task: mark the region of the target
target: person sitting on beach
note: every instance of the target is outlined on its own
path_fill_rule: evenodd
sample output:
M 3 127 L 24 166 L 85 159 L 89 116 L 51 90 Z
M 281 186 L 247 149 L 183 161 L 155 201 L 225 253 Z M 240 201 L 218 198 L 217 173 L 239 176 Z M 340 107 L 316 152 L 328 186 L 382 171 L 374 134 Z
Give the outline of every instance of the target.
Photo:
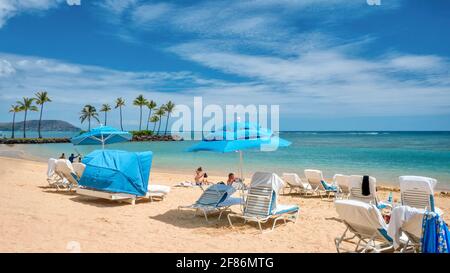
M 208 177 L 207 173 L 204 173 L 203 178 L 201 184 L 206 184 L 204 185 L 210 184 L 208 181 Z
M 74 163 L 74 160 L 80 156 L 78 155 L 76 156 L 72 153 L 69 157 L 69 161 L 72 163 Z
M 62 153 L 60 157 L 58 158 L 61 159 L 66 159 L 65 154 L 66 153 Z
M 78 162 L 81 163 L 82 163 L 82 157 L 80 154 L 78 157 Z
M 234 173 L 229 173 L 228 176 L 227 185 L 231 186 L 234 182 L 238 181 L 235 177 Z
M 203 181 L 204 175 L 204 171 L 203 173 L 202 167 L 200 167 L 195 171 L 195 175 L 194 180 L 196 185 L 200 185 Z

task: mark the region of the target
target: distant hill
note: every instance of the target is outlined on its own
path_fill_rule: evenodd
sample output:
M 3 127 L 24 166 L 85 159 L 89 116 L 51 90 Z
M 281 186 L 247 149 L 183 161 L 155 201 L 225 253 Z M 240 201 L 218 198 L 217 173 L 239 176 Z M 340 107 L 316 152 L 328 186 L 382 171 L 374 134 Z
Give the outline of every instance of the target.
M 41 126 L 41 130 L 44 131 L 57 131 L 74 132 L 81 131 L 81 129 L 65 121 L 59 120 L 42 120 Z M 27 122 L 27 130 L 32 131 L 37 131 L 38 129 L 38 120 L 30 120 L 28 121 Z M 12 127 L 12 123 L 11 122 L 3 123 L 0 122 L 0 131 L 10 131 Z M 23 126 L 23 121 L 19 122 L 16 122 L 15 125 L 16 130 L 20 130 Z

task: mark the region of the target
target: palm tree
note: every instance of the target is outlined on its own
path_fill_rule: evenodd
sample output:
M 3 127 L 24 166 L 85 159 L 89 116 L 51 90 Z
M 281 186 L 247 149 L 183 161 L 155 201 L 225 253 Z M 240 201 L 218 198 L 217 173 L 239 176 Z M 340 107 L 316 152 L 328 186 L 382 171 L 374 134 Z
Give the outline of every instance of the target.
M 38 92 L 35 94 L 36 100 L 36 104 L 39 105 L 40 105 L 40 114 L 38 126 L 38 137 L 41 138 L 42 138 L 41 131 L 41 125 L 43 110 L 44 103 L 49 102 L 51 102 L 51 100 L 48 96 L 48 93 L 45 91 L 41 91 L 43 92 Z
M 162 116 L 166 115 L 165 114 L 165 105 L 162 105 L 155 113 L 159 118 L 159 122 L 157 134 L 159 134 L 160 130 Z
M 149 102 L 148 100 L 147 106 L 149 110 L 149 112 L 147 122 L 146 130 L 148 131 L 149 129 L 149 124 L 152 112 L 152 110 L 156 108 L 157 104 L 152 100 L 150 100 Z
M 141 107 L 140 108 L 140 120 L 139 131 L 141 131 L 142 127 L 142 107 L 146 105 L 147 105 L 147 101 L 141 93 L 133 102 L 133 105 Z
M 9 111 L 11 113 L 13 113 L 12 131 L 11 139 L 12 137 L 14 140 L 15 134 L 15 121 L 16 113 L 20 112 L 21 110 L 20 106 L 18 105 L 11 105 L 11 107 Z
M 28 111 L 38 111 L 38 107 L 37 107 L 33 105 L 32 104 L 35 99 L 33 98 L 29 98 L 23 97 L 23 100 L 21 101 L 17 101 L 18 106 L 19 104 L 20 110 L 25 112 L 24 116 L 23 133 L 23 137 L 26 138 L 26 125 L 27 115 Z
M 168 123 L 170 115 L 173 111 L 175 107 L 175 104 L 173 102 L 169 101 L 168 101 L 165 106 L 165 110 L 167 114 L 166 124 L 164 136 L 165 135 L 167 134 Z
M 122 116 L 122 107 L 125 106 L 125 100 L 122 98 L 120 97 L 116 99 L 116 104 L 115 109 L 119 108 L 120 114 L 120 123 L 121 129 L 123 132 Z
M 98 121 L 96 122 L 100 122 L 99 120 L 97 111 L 95 107 L 91 105 L 85 105 L 82 110 L 79 117 L 82 124 L 87 118 L 88 122 L 88 128 L 89 132 L 91 128 L 91 118 L 92 118 Z
M 151 122 L 154 123 L 153 131 L 154 133 L 156 128 L 156 124 L 160 119 L 157 115 L 153 115 L 150 119 Z
M 104 124 L 106 127 L 107 123 L 107 112 L 111 111 L 111 106 L 108 104 L 103 104 L 101 110 L 100 108 L 100 112 L 104 112 Z

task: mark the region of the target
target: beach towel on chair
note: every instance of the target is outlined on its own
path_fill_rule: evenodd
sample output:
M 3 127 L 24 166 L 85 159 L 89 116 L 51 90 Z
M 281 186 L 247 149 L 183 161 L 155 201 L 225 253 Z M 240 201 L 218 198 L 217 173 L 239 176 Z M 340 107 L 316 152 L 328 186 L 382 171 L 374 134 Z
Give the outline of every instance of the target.
M 450 234 L 447 225 L 439 215 L 439 214 L 432 212 L 426 212 L 423 218 L 422 227 L 421 252 L 424 253 L 450 253 Z
M 330 184 L 326 182 L 323 180 L 321 180 L 321 183 L 324 189 L 327 191 L 337 192 L 338 191 L 338 187 L 335 185 Z
M 202 195 L 197 202 L 197 204 L 204 205 L 213 206 L 217 206 L 228 198 L 236 191 L 233 187 L 223 184 L 214 184 L 206 189 Z
M 361 187 L 363 197 L 364 196 L 369 196 L 370 194 L 370 189 L 369 176 L 365 175 L 364 177 L 363 175 L 363 179 Z

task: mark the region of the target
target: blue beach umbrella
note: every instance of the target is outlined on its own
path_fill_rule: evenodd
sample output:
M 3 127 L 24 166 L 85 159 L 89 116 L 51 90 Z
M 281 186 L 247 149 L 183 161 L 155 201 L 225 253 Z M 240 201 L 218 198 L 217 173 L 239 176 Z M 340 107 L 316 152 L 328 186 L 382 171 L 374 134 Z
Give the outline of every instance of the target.
M 280 147 L 287 147 L 292 143 L 277 136 L 276 137 L 270 129 L 261 128 L 256 124 L 248 122 L 236 122 L 224 126 L 221 130 L 211 133 L 204 137 L 203 141 L 190 147 L 187 151 L 192 152 L 202 151 L 227 152 L 240 152 L 240 177 L 243 178 L 243 172 L 242 168 L 243 162 L 243 150 L 254 149 L 258 149 L 262 151 L 273 151 Z
M 106 144 L 110 144 L 124 142 L 131 140 L 132 136 L 129 132 L 119 130 L 115 128 L 108 126 L 100 126 L 78 136 L 72 138 L 71 141 L 74 145 L 98 145 L 102 144 L 103 149 Z

